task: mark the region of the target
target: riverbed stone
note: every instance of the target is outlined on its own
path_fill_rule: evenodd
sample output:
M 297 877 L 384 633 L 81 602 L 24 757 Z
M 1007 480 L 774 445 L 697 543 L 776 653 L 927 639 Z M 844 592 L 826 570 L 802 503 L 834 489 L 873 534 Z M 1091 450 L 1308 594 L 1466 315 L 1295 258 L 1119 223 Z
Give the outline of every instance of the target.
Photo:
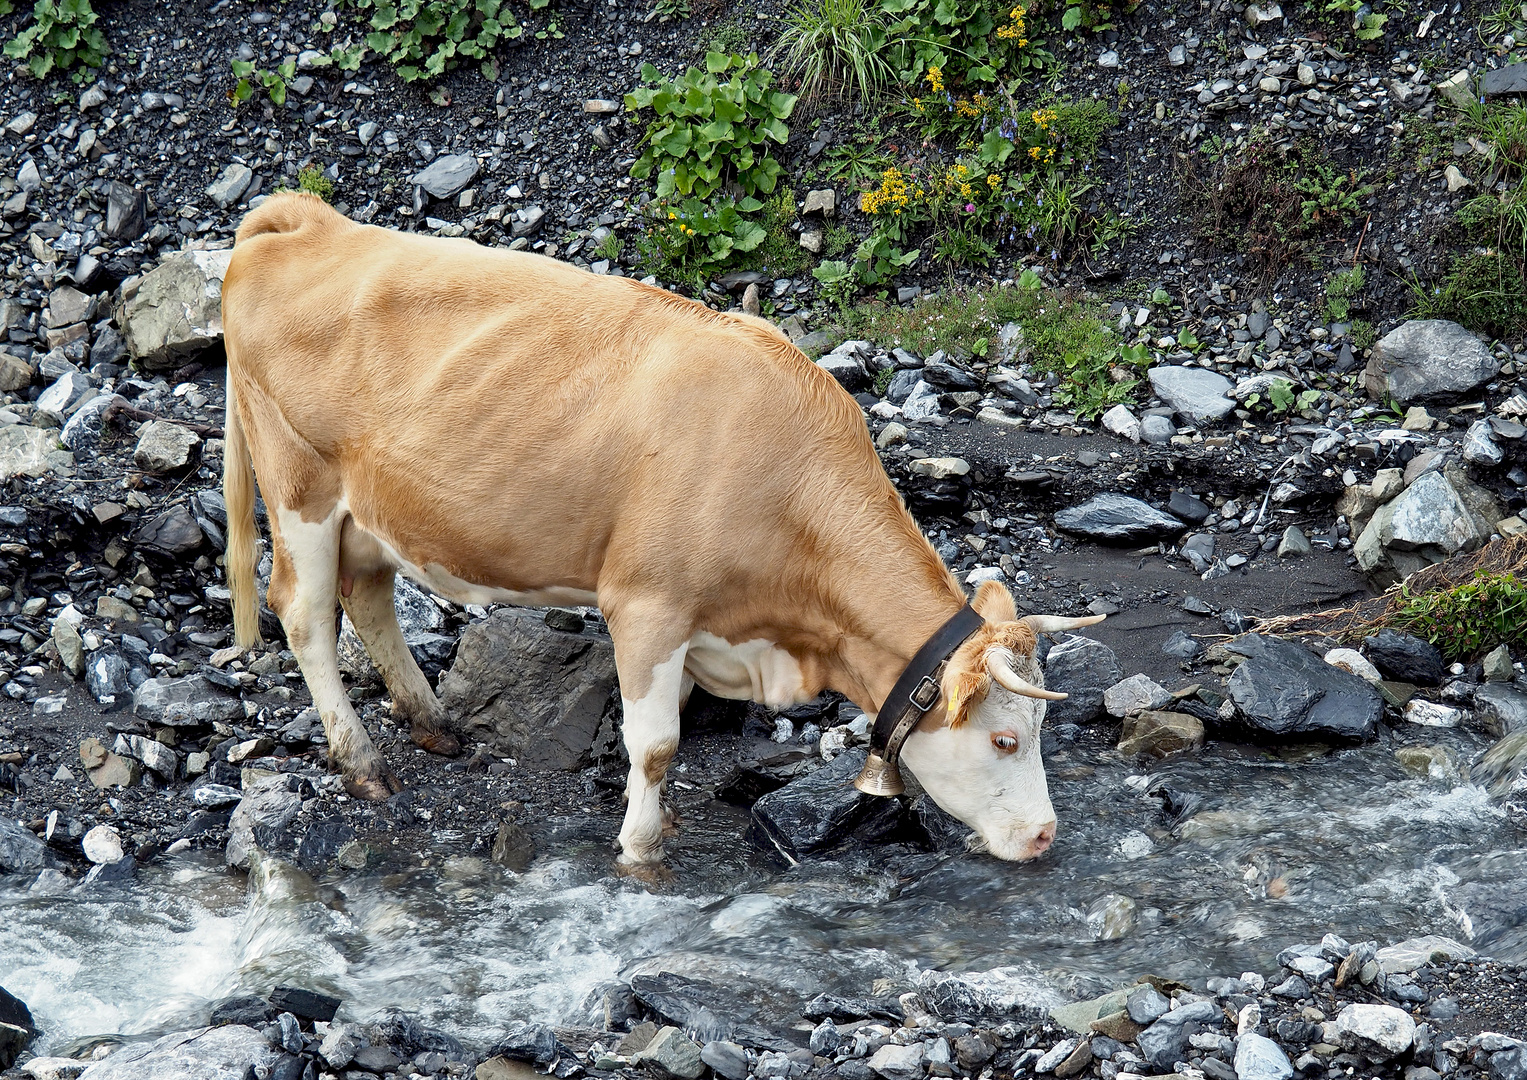
M 1227 681 L 1227 691 L 1240 726 L 1255 734 L 1275 740 L 1302 738 L 1331 738 L 1343 741 L 1364 741 L 1375 736 L 1383 711 L 1383 701 L 1377 689 L 1362 679 L 1327 664 L 1298 645 L 1263 635 L 1249 634 L 1226 644 L 1227 651 L 1246 657 Z
M 286 788 L 283 781 L 277 780 L 247 793 L 235 808 L 229 821 L 225 858 L 228 866 L 248 869 L 252 853 L 257 850 L 269 850 L 285 845 L 287 828 L 295 819 L 302 807 L 302 795 Z
M 1123 723 L 1118 749 L 1126 758 L 1142 754 L 1159 757 L 1202 746 L 1205 738 L 1204 723 L 1195 716 L 1181 712 L 1147 710 L 1126 718 Z
M 706 1070 L 699 1047 L 677 1027 L 665 1026 L 659 1030 L 650 1043 L 632 1057 L 632 1064 L 650 1064 L 662 1074 L 680 1080 L 699 1080 Z
M 1398 1057 L 1410 1048 L 1416 1031 L 1415 1020 L 1402 1009 L 1389 1005 L 1356 1003 L 1345 1006 L 1337 1016 L 1335 1024 L 1338 1038 L 1343 1049 L 1362 1054 L 1374 1061 L 1385 1061 Z
M 1234 1069 L 1236 1080 L 1289 1080 L 1295 1069 L 1282 1048 L 1273 1040 L 1253 1032 L 1248 1032 L 1237 1037 L 1234 1059 Z
M 1364 639 L 1363 647 L 1368 658 L 1384 677 L 1421 686 L 1436 686 L 1440 684 L 1446 672 L 1444 657 L 1435 646 L 1418 637 L 1386 628 Z
M 133 693 L 133 715 L 154 724 L 165 726 L 203 726 L 219 721 L 243 720 L 244 714 L 242 700 L 226 688 L 214 683 L 204 675 L 197 674 L 178 678 L 156 678 L 145 680 Z
M 439 157 L 427 167 L 411 177 L 410 182 L 422 188 L 436 199 L 448 199 L 458 194 L 476 177 L 479 167 L 476 157 L 466 154 L 452 154 Z
M 45 843 L 28 829 L 6 817 L 0 817 L 0 873 L 28 873 L 51 866 L 53 862 Z
M 241 1024 L 212 1028 L 200 1028 L 167 1035 L 155 1042 L 130 1044 L 116 1050 L 108 1057 L 91 1065 L 81 1075 L 81 1080 L 144 1080 L 147 1076 L 159 1080 L 243 1080 L 248 1075 L 273 1068 L 280 1054 L 259 1031 Z
M 1500 738 L 1527 731 L 1527 694 L 1506 683 L 1496 682 L 1481 685 L 1476 692 L 1474 701 L 1476 722 L 1483 730 L 1495 738 Z
M 1326 663 L 1375 684 L 1382 680 L 1382 675 L 1360 652 L 1349 648 L 1335 648 L 1326 653 L 1323 659 Z
M 1180 415 L 1196 423 L 1212 422 L 1223 418 L 1235 408 L 1236 402 L 1228 395 L 1234 385 L 1228 378 L 1203 368 L 1162 365 L 1150 369 L 1148 376 L 1154 393 Z
M 1173 701 L 1172 693 L 1144 674 L 1136 674 L 1120 681 L 1107 689 L 1104 695 L 1104 708 L 1110 716 L 1121 718 L 1144 711 L 1159 709 Z
M 1376 400 L 1393 399 L 1402 405 L 1452 400 L 1488 381 L 1499 373 L 1502 361 L 1494 356 L 1487 343 L 1458 323 L 1446 320 L 1408 320 L 1384 336 L 1373 348 L 1363 374 L 1365 387 Z
M 501 822 L 491 850 L 492 861 L 518 873 L 527 869 L 535 857 L 535 844 L 529 833 L 514 821 L 507 819 Z
M 750 1068 L 746 1051 L 742 1046 L 727 1040 L 713 1040 L 705 1044 L 701 1051 L 701 1060 L 725 1080 L 747 1080 Z
M 1200 1001 L 1184 1005 L 1163 1015 L 1142 1032 L 1137 1041 L 1137 1045 L 1149 1064 L 1159 1073 L 1171 1073 L 1175 1064 L 1185 1058 L 1190 1036 L 1218 1024 L 1221 1016 L 1217 1006 L 1211 1001 Z
M 232 250 L 196 250 L 175 253 L 143 277 L 124 301 L 118 315 L 125 343 L 131 356 L 149 371 L 175 368 L 222 338 L 221 299 L 222 281 L 232 255 Z
M 205 539 L 204 534 L 189 508 L 180 502 L 143 523 L 135 533 L 133 539 L 140 546 L 151 548 L 168 557 L 187 555 L 201 546 Z
M 34 1057 L 19 1067 L 21 1072 L 33 1080 L 76 1080 L 91 1063 L 76 1058 L 54 1057 Z
M 867 1063 L 869 1068 L 886 1080 L 920 1080 L 924 1074 L 923 1060 L 924 1056 L 923 1043 L 915 1042 L 907 1045 L 889 1043 L 876 1050 Z
M 1398 497 L 1376 510 L 1355 542 L 1353 551 L 1363 571 L 1373 574 L 1385 571 L 1402 577 L 1428 564 L 1439 562 L 1452 555 L 1475 550 L 1488 540 L 1501 513 L 1492 495 L 1475 484 L 1457 467 L 1451 466 L 1419 475 Z
M 0 427 L 0 480 L 18 476 L 42 476 L 54 466 L 53 454 L 59 450 L 59 435 L 55 430 L 39 428 L 22 424 L 10 424 Z
M 503 609 L 471 625 L 461 637 L 453 666 L 441 681 L 440 695 L 446 714 L 467 743 L 485 743 L 491 753 L 515 758 L 522 766 L 538 769 L 579 769 L 613 747 L 620 713 L 613 645 L 608 637 L 594 632 L 570 633 L 551 629 L 537 613 Z
M 776 852 L 792 863 L 830 848 L 846 838 L 869 814 L 880 798 L 858 791 L 852 784 L 866 761 L 866 750 L 846 750 L 827 765 L 761 797 L 752 806 L 749 834 L 764 848 Z
M 327 1022 L 332 1021 L 342 1002 L 340 998 L 305 988 L 282 985 L 272 989 L 267 999 L 272 1008 L 279 1012 L 288 1012 L 301 1019 Z
M 1085 723 L 1094 719 L 1102 713 L 1107 689 L 1119 681 L 1122 673 L 1117 656 L 1111 648 L 1093 639 L 1079 636 L 1073 636 L 1051 647 L 1044 660 L 1045 684 L 1047 689 L 1068 694 L 1067 699 L 1047 702 L 1044 716 L 1052 723 Z
M 1482 661 L 1483 673 L 1487 682 L 1510 682 L 1515 676 L 1514 665 L 1509 646 L 1501 644 L 1489 652 Z
M 137 467 L 151 473 L 164 473 L 185 467 L 190 462 L 192 452 L 201 442 L 200 436 L 182 425 L 165 421 L 152 421 L 145 425 L 140 433 L 133 457 Z
M 1457 961 L 1467 961 L 1476 958 L 1475 950 L 1453 939 L 1439 935 L 1428 935 L 1408 939 L 1377 950 L 1376 959 L 1385 974 L 1407 974 L 1430 964 L 1445 964 Z
M 99 865 L 114 863 L 119 861 L 125 856 L 120 833 L 110 824 L 101 824 L 93 827 L 86 832 L 82 840 L 82 848 L 86 857 L 91 863 Z
M 1168 998 L 1153 986 L 1145 984 L 1129 992 L 1125 1007 L 1131 1020 L 1142 1025 L 1150 1025 L 1170 1011 L 1171 1004 Z
M 1060 529 L 1107 544 L 1130 544 L 1155 539 L 1174 538 L 1189 527 L 1177 518 L 1134 497 L 1115 493 L 1101 493 L 1081 504 L 1056 512 L 1054 520 Z

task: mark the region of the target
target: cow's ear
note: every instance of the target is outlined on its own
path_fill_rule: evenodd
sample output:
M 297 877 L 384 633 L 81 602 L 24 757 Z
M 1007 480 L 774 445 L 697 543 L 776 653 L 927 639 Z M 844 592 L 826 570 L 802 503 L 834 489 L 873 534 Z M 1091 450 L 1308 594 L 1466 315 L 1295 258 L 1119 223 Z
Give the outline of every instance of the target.
M 985 698 L 990 688 L 991 679 L 982 666 L 977 665 L 946 673 L 943 683 L 944 697 L 946 708 L 945 724 L 951 728 L 959 728 L 968 721 L 971 710 Z
M 993 580 L 989 580 L 981 584 L 972 603 L 974 610 L 990 623 L 998 623 L 1013 622 L 1017 620 L 1016 606 L 1010 591 L 1003 583 Z

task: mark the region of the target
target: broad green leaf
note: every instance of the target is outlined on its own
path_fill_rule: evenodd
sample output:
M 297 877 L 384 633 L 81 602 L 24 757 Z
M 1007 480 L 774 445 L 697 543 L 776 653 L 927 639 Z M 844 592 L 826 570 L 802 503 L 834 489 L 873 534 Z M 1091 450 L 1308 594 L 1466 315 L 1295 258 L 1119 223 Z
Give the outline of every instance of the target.
M 755 212 L 763 208 L 764 203 L 750 196 L 744 196 L 737 204 L 737 209 L 744 213 L 750 213 Z
M 1064 30 L 1071 31 L 1075 30 L 1080 26 L 1082 19 L 1082 11 L 1080 6 L 1070 6 L 1065 11 L 1062 17 L 1061 24 Z
M 734 249 L 745 252 L 755 250 L 767 238 L 767 231 L 760 223 L 748 221 L 742 221 L 734 232 Z
M 706 56 L 706 70 L 712 74 L 718 74 L 727 70 L 731 65 L 731 58 L 725 54 L 716 52 L 708 52 Z

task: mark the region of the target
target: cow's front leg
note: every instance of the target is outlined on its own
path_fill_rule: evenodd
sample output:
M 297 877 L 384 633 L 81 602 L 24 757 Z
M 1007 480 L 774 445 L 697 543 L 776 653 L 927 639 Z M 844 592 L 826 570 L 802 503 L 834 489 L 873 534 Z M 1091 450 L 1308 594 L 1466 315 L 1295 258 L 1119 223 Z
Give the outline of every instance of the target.
M 627 806 L 619 839 L 621 850 L 619 862 L 627 868 L 660 863 L 665 822 L 662 801 L 663 782 L 678 745 L 680 703 L 684 688 L 687 641 L 674 646 L 657 645 L 656 639 L 630 641 L 617 631 L 615 638 L 616 657 L 622 693 L 624 743 L 631 763 L 626 792 Z

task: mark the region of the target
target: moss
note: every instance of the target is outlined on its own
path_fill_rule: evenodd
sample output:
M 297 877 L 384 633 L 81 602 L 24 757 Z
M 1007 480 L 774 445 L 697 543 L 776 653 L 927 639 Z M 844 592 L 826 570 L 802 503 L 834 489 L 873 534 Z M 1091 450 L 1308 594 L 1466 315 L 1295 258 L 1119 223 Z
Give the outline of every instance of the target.
M 1459 257 L 1441 283 L 1430 293 L 1418 292 L 1415 314 L 1419 317 L 1448 319 L 1458 322 L 1468 328 L 1497 338 L 1509 336 L 1527 328 L 1527 282 L 1516 262 L 1498 250 L 1484 250 Z

